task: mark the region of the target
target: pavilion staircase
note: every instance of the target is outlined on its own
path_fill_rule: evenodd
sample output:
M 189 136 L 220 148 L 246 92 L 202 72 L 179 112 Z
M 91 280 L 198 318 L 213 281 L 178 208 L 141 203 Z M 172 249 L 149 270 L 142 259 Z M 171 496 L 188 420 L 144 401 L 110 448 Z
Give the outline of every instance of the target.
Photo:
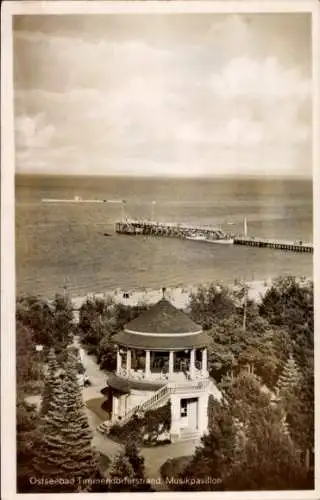
M 167 384 L 157 391 L 149 398 L 143 402 L 135 406 L 128 411 L 125 415 L 121 417 L 121 420 L 115 419 L 103 421 L 97 428 L 97 430 L 103 433 L 107 433 L 111 426 L 115 424 L 123 426 L 129 422 L 132 417 L 136 414 L 143 413 L 150 410 L 157 408 L 164 405 L 167 401 L 170 394 L 170 390 Z
M 188 383 L 184 384 L 178 383 L 180 384 L 169 383 L 162 387 L 146 400 L 130 409 L 121 419 L 116 418 L 102 422 L 97 428 L 98 431 L 104 434 L 108 433 L 109 429 L 116 424 L 120 426 L 125 426 L 133 416 L 133 415 L 141 413 L 163 406 L 168 401 L 170 394 L 176 392 L 177 388 L 180 394 L 187 393 L 191 390 L 203 390 L 206 386 L 208 391 L 215 399 L 220 400 L 222 396 L 213 379 L 212 378 L 202 381 L 194 381 L 193 384 Z M 185 439 L 191 439 L 197 436 L 190 436 Z

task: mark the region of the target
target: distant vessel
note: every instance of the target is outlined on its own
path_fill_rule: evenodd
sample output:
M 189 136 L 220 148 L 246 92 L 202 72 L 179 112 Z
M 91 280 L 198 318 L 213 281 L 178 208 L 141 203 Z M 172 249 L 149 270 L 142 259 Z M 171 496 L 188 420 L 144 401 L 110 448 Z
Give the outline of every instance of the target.
M 94 199 L 83 199 L 79 196 L 76 196 L 72 199 L 63 199 L 47 198 L 43 198 L 41 201 L 44 203 L 104 203 L 105 201 L 106 200 Z

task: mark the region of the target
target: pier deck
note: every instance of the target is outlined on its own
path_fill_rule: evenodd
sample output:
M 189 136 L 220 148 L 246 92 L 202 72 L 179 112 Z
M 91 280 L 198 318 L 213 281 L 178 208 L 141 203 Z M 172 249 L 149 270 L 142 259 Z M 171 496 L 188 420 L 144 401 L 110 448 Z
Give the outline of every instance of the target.
M 280 250 L 300 252 L 313 252 L 313 243 L 309 242 L 285 240 L 278 240 L 266 238 L 242 236 L 228 234 L 219 228 L 211 226 L 192 225 L 174 222 L 161 222 L 146 220 L 126 219 L 115 223 L 115 230 L 117 233 L 131 235 L 139 235 L 159 236 L 180 238 L 184 239 L 191 236 L 204 236 L 209 240 L 218 240 L 233 239 L 234 245 L 240 245 L 264 248 L 271 248 Z
M 258 247 L 267 248 L 272 248 L 281 250 L 285 250 L 299 252 L 313 252 L 313 243 L 300 241 L 280 240 L 271 239 L 267 238 L 243 237 L 234 237 L 234 245 L 241 245 Z

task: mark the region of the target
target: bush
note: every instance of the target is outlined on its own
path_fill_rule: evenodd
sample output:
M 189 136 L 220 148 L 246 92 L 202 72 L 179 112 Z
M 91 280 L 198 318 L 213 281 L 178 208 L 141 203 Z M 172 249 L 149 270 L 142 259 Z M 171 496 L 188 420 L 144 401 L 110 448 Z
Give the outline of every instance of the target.
M 165 433 L 169 432 L 171 424 L 171 404 L 169 401 L 166 405 L 147 412 L 141 417 L 135 415 L 123 426 L 116 424 L 111 427 L 109 434 L 121 442 L 126 442 L 134 437 L 140 444 L 155 445 L 159 443 L 159 437 Z
M 160 470 L 161 479 L 169 486 L 171 490 L 181 490 L 181 485 L 168 482 L 172 479 L 177 479 L 189 463 L 192 457 L 190 456 L 181 456 L 173 459 L 169 459 L 161 465 Z

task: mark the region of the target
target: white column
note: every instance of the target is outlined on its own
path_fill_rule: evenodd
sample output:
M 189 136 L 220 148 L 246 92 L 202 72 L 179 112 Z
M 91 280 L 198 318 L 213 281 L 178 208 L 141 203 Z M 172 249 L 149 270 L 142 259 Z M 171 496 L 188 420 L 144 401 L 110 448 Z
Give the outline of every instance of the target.
M 150 368 L 150 351 L 148 350 L 146 350 L 145 365 L 145 375 L 146 377 L 150 376 L 151 373 Z
M 118 373 L 119 374 L 121 370 L 121 366 L 122 360 L 120 352 L 120 350 L 118 347 L 117 352 L 117 362 L 116 373 Z
M 203 393 L 199 395 L 198 402 L 198 429 L 200 434 L 202 435 L 208 431 L 208 393 Z
M 170 432 L 172 440 L 177 439 L 179 438 L 180 434 L 180 405 L 181 405 L 180 401 L 180 397 L 176 395 L 172 395 L 171 398 L 171 425 Z
M 117 397 L 115 396 L 113 396 L 112 403 L 112 414 L 113 418 L 117 417 L 119 413 L 119 401 Z
M 195 370 L 195 349 L 192 349 L 190 352 L 190 370 L 189 368 L 190 373 L 190 377 L 193 378 L 194 378 Z
M 202 351 L 202 375 L 205 376 L 207 375 L 207 348 L 204 348 Z
M 174 371 L 174 351 L 169 351 L 169 376 L 173 375 Z
M 127 374 L 130 374 L 129 373 L 131 369 L 131 351 L 128 347 L 127 351 L 126 366 L 126 367 Z

